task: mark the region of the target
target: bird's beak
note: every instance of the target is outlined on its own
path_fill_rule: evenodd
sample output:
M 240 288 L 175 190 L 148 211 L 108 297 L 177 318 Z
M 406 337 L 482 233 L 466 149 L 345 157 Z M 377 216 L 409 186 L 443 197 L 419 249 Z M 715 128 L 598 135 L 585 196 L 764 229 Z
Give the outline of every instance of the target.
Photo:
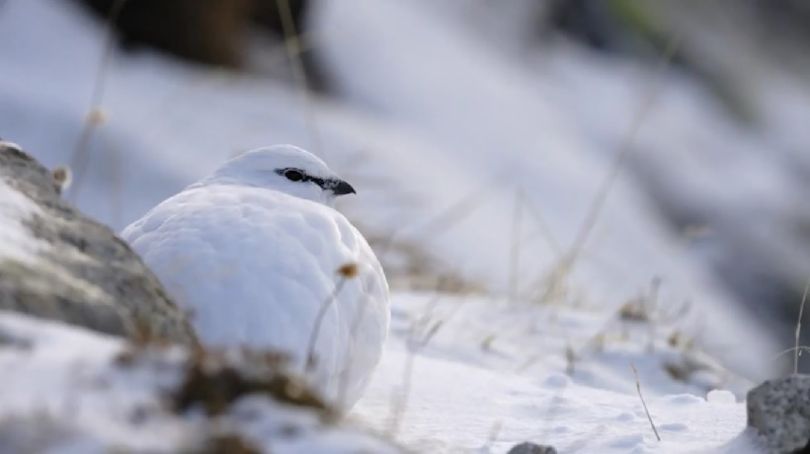
M 350 184 L 344 181 L 340 180 L 336 184 L 332 189 L 334 196 L 339 196 L 349 194 L 355 194 L 356 192 L 354 188 Z

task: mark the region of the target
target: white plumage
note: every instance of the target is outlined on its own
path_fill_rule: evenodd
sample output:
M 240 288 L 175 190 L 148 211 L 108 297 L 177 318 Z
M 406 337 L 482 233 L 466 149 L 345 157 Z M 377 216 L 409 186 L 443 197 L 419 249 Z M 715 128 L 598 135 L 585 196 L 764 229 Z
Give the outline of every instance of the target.
M 380 357 L 389 322 L 388 286 L 381 266 L 363 236 L 332 205 L 335 196 L 355 192 L 351 186 L 337 177 L 320 159 L 305 151 L 287 144 L 250 151 L 227 162 L 213 174 L 158 205 L 139 220 L 127 227 L 122 234 L 153 270 L 178 303 L 187 310 L 202 342 L 209 346 L 241 346 L 282 350 L 291 355 L 298 367 L 304 367 L 318 312 L 328 303 L 313 351 L 316 360 L 311 377 L 329 399 L 341 398 L 343 406 L 351 406 L 360 395 Z M 358 275 L 346 277 L 337 271 L 346 264 L 357 264 Z

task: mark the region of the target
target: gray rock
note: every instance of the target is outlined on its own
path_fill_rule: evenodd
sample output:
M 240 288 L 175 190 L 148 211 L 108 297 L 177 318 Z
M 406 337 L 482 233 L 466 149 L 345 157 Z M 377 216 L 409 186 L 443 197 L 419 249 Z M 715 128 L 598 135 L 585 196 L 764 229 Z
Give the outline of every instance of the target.
M 70 421 L 65 418 L 61 420 L 41 410 L 41 412 L 20 417 L 14 416 L 7 416 L 0 419 L 0 453 L 29 453 L 69 451 L 76 452 L 104 452 L 104 446 L 99 442 L 79 433 L 75 428 L 70 426 Z
M 789 377 L 767 381 L 750 391 L 747 397 L 747 410 L 748 426 L 756 430 L 769 452 L 780 453 L 805 452 L 810 448 L 810 375 L 794 375 Z
M 557 451 L 554 447 L 545 445 L 540 445 L 530 442 L 524 442 L 514 446 L 509 450 L 507 454 L 557 454 Z
M 123 240 L 119 239 L 109 228 L 86 217 L 63 200 L 59 193 L 61 186 L 45 168 L 28 155 L 12 144 L 0 141 L 0 178 L 9 186 L 33 202 L 39 213 L 21 221 L 25 230 L 42 245 L 34 261 L 23 260 L 4 254 L 0 246 L 0 310 L 11 310 L 82 326 L 105 333 L 141 340 L 164 340 L 192 344 L 196 343 L 194 334 L 181 311 L 172 302 L 157 279 Z M 12 222 L 10 214 L 0 212 L 0 222 Z

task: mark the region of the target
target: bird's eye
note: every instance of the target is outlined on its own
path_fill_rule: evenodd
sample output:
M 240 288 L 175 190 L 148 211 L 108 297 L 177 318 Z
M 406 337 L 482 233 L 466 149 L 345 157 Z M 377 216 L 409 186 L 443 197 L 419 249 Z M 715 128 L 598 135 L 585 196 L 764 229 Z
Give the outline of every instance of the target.
M 304 174 L 300 171 L 294 169 L 291 169 L 284 171 L 283 175 L 289 180 L 295 182 L 300 181 L 304 179 Z

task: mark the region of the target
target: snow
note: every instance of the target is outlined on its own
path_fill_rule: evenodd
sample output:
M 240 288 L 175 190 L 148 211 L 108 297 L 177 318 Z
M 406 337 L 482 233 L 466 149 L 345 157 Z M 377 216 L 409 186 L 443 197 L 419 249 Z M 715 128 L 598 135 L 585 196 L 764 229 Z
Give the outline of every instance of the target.
M 22 223 L 38 212 L 37 207 L 21 193 L 12 187 L 0 177 L 0 244 L 5 245 L 0 250 L 0 261 L 12 259 L 29 263 L 35 260 L 36 252 L 39 248 L 38 241 L 30 236 Z
M 258 395 L 238 399 L 228 414 L 209 419 L 190 411 L 184 414 L 173 410 L 168 399 L 183 378 L 185 353 L 175 349 L 135 352 L 122 341 L 78 328 L 10 313 L 0 313 L 0 367 L 4 371 L 3 386 L 0 390 L 0 449 L 17 446 L 19 451 L 29 452 L 34 446 L 47 440 L 52 452 L 104 452 L 121 449 L 131 452 L 180 452 L 195 446 L 206 436 L 229 432 L 239 434 L 254 445 L 270 452 L 319 452 L 329 447 L 330 452 L 353 452 L 364 446 L 374 452 L 395 452 L 393 446 L 356 428 L 324 424 L 314 412 L 281 404 Z M 38 428 L 38 433 L 27 433 L 23 428 L 30 425 Z
M 716 278 L 715 269 L 727 260 L 757 269 L 788 270 L 790 277 L 808 274 L 793 212 L 806 204 L 804 174 L 794 166 L 806 133 L 807 94 L 790 77 L 762 92 L 766 126 L 750 130 L 731 120 L 695 81 L 676 70 L 663 75 L 655 102 L 634 138 L 632 158 L 621 171 L 571 275 L 554 275 L 560 257 L 572 244 L 656 73 L 637 62 L 600 56 L 565 42 L 544 45 L 542 54 L 526 54 L 500 38 L 485 43 L 472 26 L 489 27 L 487 9 L 469 21 L 455 17 L 462 2 L 435 7 L 428 2 L 331 1 L 313 2 L 313 35 L 321 38 L 315 47 L 339 89 L 331 99 L 313 95 L 308 109 L 290 83 L 256 74 L 235 74 L 184 65 L 147 52 L 113 55 L 102 108 L 109 120 L 95 131 L 87 162 L 68 196 L 84 211 L 119 230 L 238 152 L 274 143 L 296 143 L 316 153 L 358 190 L 358 196 L 337 205 L 376 246 L 392 282 L 422 282 L 423 287 L 441 288 L 444 280 L 458 279 L 481 292 L 465 296 L 435 292 L 415 293 L 403 285 L 393 289 L 393 330 L 368 392 L 349 418 L 364 429 L 387 433 L 416 451 L 502 452 L 525 439 L 552 444 L 561 452 L 746 452 L 754 446 L 745 426 L 744 394 L 754 380 L 778 370 L 773 354 L 783 349 L 763 327 L 768 317 L 754 317 Z M 0 136 L 19 142 L 47 165 L 73 163 L 73 145 L 82 129 L 103 44 L 103 27 L 85 17 L 71 3 L 54 0 L 11 0 L 0 6 Z M 55 337 L 66 345 L 14 371 L 20 395 L 2 394 L 4 413 L 28 411 L 43 404 L 57 409 L 85 383 L 64 372 L 79 364 L 99 364 L 116 347 L 70 331 Z M 172 443 L 186 436 L 188 422 L 147 425 L 148 437 L 122 423 L 110 402 L 153 402 L 153 377 L 144 372 L 143 380 L 115 382 L 109 391 L 91 391 L 74 423 L 104 443 Z M 32 243 L 13 225 L 33 208 L 0 183 L 0 231 L 4 255 L 24 256 Z M 638 397 L 631 365 L 638 369 L 641 388 L 663 441 L 656 442 Z M 244 426 L 256 438 L 273 437 L 273 413 Z M 512 272 L 514 237 L 519 237 L 518 273 Z M 289 447 L 300 452 L 312 448 L 305 437 Z M 521 223 L 515 226 L 515 200 L 522 200 Z M 511 283 L 517 283 L 517 299 L 504 301 Z M 307 110 L 311 113 L 319 137 L 311 136 Z M 664 216 L 673 216 L 680 231 L 673 231 Z M 9 368 L 21 360 L 5 353 Z M 332 434 L 322 448 L 343 436 Z
M 4 386 L 0 393 L 0 399 L 3 403 L 1 417 L 40 417 L 57 421 L 88 432 L 103 445 L 128 445 L 138 449 L 152 449 L 180 442 L 184 431 L 176 424 L 162 418 L 140 427 L 128 424 L 129 414 L 136 405 L 154 406 L 159 402 L 152 389 L 160 383 L 160 375 L 145 376 L 140 380 L 116 379 L 116 371 L 108 364 L 124 347 L 121 341 L 76 328 L 68 327 L 57 323 L 35 320 L 25 316 L 3 313 L 0 322 L 3 336 L 17 340 L 0 351 L 0 363 L 4 372 Z
M 745 403 L 734 395 L 750 386 L 707 361 L 701 363 L 699 353 L 680 346 L 672 347 L 668 341 L 675 327 L 664 323 L 657 328 L 655 350 L 646 348 L 650 332 L 644 322 L 630 321 L 607 328 L 591 309 L 582 309 L 515 306 L 477 296 L 436 298 L 431 294 L 397 294 L 393 301 L 393 336 L 369 390 L 354 412 L 354 417 L 420 452 L 466 451 L 500 453 L 523 441 L 554 445 L 560 452 L 717 452 L 733 439 L 739 452 L 752 446 L 747 439 L 735 440 L 745 427 Z M 631 364 L 639 370 L 643 395 L 663 441 L 657 443 L 636 392 Z M 665 373 L 663 367 L 691 357 L 697 370 L 682 382 Z M 569 344 L 578 346 L 601 333 L 603 345 L 592 350 L 578 348 L 573 365 L 566 361 L 564 352 Z M 424 333 L 413 334 L 413 326 L 431 326 L 440 321 L 441 326 L 425 345 L 413 339 L 423 340 Z M 404 410 L 398 413 L 397 399 L 402 399 L 405 382 L 409 388 Z M 482 345 L 494 331 L 498 337 Z M 413 353 L 410 372 L 405 365 Z

